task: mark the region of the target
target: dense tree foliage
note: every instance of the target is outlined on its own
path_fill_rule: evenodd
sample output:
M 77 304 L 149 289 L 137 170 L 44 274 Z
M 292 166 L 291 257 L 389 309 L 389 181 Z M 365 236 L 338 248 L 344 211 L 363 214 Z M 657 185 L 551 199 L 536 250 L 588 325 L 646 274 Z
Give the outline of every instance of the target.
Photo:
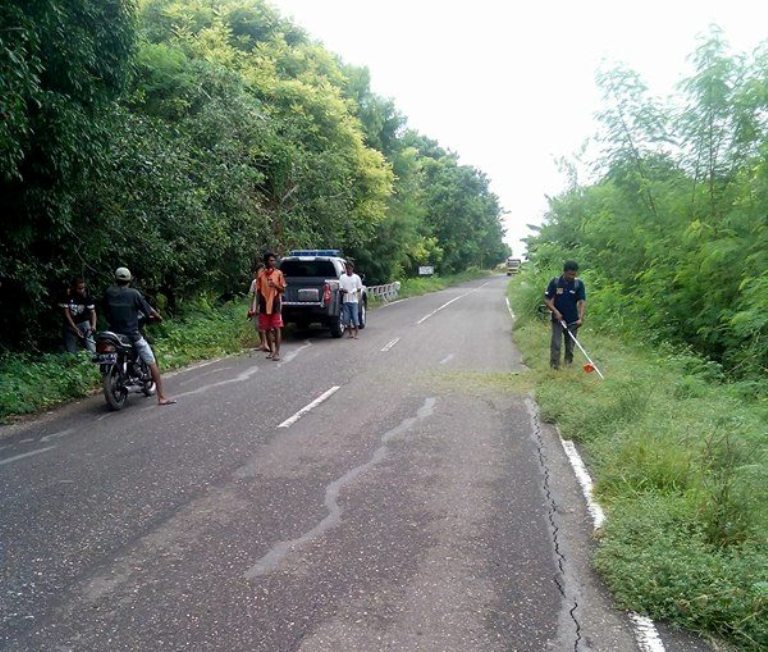
M 680 85 L 680 94 L 664 106 L 652 99 L 636 74 L 620 68 L 600 75 L 598 81 L 605 94 L 605 110 L 601 113 L 603 153 L 599 178 L 593 185 L 574 186 L 551 201 L 545 224 L 529 243 L 532 257 L 540 268 L 554 271 L 564 258 L 578 258 L 586 267 L 591 286 L 590 311 L 603 324 L 630 332 L 688 344 L 738 374 L 764 373 L 768 367 L 768 71 L 768 50 L 759 49 L 752 58 L 731 55 L 721 33 L 715 28 L 700 43 L 691 60 L 695 66 L 694 74 Z
M 242 290 L 255 259 L 266 247 L 281 252 L 294 247 L 340 247 L 357 259 L 369 282 L 384 282 L 430 263 L 447 272 L 497 263 L 506 255 L 498 203 L 481 171 L 459 164 L 457 156 L 409 129 L 393 102 L 372 93 L 367 69 L 348 66 L 261 0 L 9 0 L 0 7 L 0 192 L 3 216 L 0 232 L 1 347 L 45 343 L 45 333 L 56 335 L 55 295 L 72 275 L 84 275 L 99 289 L 117 265 L 129 265 L 144 288 L 173 305 L 202 293 L 223 297 Z

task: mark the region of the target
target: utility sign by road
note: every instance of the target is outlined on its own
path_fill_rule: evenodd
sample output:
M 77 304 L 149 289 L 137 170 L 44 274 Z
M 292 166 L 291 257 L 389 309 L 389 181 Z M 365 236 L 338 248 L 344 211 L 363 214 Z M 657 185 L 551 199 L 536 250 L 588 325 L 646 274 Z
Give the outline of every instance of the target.
M 433 275 L 434 273 L 434 267 L 432 266 L 420 266 L 418 271 L 419 275 Z

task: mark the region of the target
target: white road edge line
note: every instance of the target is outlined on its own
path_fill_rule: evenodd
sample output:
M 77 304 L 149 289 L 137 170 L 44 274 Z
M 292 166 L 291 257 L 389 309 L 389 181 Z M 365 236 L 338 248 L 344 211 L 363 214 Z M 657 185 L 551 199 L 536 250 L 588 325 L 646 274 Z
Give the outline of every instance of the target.
M 593 482 L 581 457 L 572 441 L 566 440 L 559 436 L 560 442 L 573 469 L 586 501 L 588 511 L 593 521 L 594 530 L 598 530 L 603 524 L 605 520 L 605 514 L 602 508 L 593 498 Z M 665 647 L 652 620 L 635 612 L 630 611 L 628 615 L 633 626 L 635 637 L 641 652 L 665 652 Z
M 60 438 L 66 436 L 75 432 L 75 428 L 68 428 L 68 429 L 47 435 L 41 438 L 39 442 L 46 443 L 54 439 Z
M 331 396 L 340 389 L 340 386 L 334 386 L 325 392 L 309 404 L 290 417 L 277 426 L 279 428 L 287 428 L 294 424 L 306 414 Z
M 382 352 L 386 352 L 390 350 L 398 343 L 401 338 L 397 337 L 391 341 L 386 344 L 380 351 Z
M 390 302 L 385 303 L 381 305 L 377 306 L 377 309 L 385 308 L 405 301 L 407 300 L 407 296 L 406 298 L 400 299 Z
M 449 301 L 430 313 L 425 316 L 416 323 L 418 325 L 422 323 L 442 310 L 454 302 L 458 300 L 467 296 L 471 293 L 469 292 L 453 299 Z
M 587 509 L 593 521 L 593 526 L 596 531 L 603 526 L 605 515 L 601 507 L 593 498 L 593 483 L 584 463 L 577 450 L 573 442 L 569 440 L 565 440 L 560 437 L 560 441 L 563 448 L 573 469 L 587 503 Z
M 181 381 L 177 386 L 181 387 L 194 381 L 202 377 L 213 374 L 232 369 L 234 365 L 228 365 L 199 374 L 191 375 L 191 377 Z
M 43 453 L 50 450 L 56 448 L 56 446 L 50 446 L 44 448 L 29 452 L 17 455 L 0 461 L 0 466 L 11 463 L 20 459 Z
M 515 316 L 510 303 L 508 297 L 505 297 L 505 299 L 508 311 L 510 315 L 513 320 L 515 319 Z
M 635 612 L 629 612 L 629 617 L 634 626 L 636 639 L 641 652 L 665 652 L 665 647 L 652 620 Z

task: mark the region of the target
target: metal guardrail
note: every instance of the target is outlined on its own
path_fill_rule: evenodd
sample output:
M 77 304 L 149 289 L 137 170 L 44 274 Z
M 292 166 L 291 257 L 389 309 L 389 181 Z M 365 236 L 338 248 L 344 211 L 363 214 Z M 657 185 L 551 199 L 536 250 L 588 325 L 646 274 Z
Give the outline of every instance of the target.
M 397 298 L 401 286 L 400 282 L 394 282 L 389 284 L 374 286 L 368 286 L 366 289 L 368 294 L 378 299 L 385 301 L 389 301 Z

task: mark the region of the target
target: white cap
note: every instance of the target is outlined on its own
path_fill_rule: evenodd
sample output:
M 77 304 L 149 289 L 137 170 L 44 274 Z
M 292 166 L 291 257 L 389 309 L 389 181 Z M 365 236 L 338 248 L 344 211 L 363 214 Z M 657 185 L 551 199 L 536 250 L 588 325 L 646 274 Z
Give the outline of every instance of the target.
M 133 278 L 129 269 L 125 267 L 118 267 L 115 272 L 115 278 L 120 281 L 129 281 Z

